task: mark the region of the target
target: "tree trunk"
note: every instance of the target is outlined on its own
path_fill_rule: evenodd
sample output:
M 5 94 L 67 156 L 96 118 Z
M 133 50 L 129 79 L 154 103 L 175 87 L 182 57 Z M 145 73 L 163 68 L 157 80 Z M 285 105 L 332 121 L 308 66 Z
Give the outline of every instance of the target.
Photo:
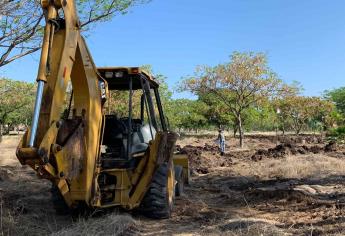
M 0 144 L 2 141 L 2 124 L 0 122 Z
M 234 123 L 233 128 L 233 137 L 236 138 L 237 130 L 238 132 L 238 127 L 236 123 Z
M 240 147 L 243 148 L 244 146 L 244 134 L 243 130 L 242 123 L 241 115 L 239 113 L 237 116 L 238 127 L 240 138 Z
M 296 135 L 299 135 L 301 131 L 301 128 L 297 128 L 296 133 Z

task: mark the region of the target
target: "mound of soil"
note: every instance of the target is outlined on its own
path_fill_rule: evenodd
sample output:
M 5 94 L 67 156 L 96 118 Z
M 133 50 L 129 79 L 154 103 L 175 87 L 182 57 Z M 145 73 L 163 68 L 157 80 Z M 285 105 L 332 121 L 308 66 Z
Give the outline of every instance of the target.
M 325 145 L 325 149 L 324 147 L 325 152 L 334 152 L 338 151 L 338 148 L 337 143 L 332 141 Z
M 287 143 L 300 144 L 304 143 L 309 144 L 319 144 L 323 143 L 322 137 L 320 135 L 316 136 L 312 135 L 297 135 L 299 136 L 294 135 L 291 135 L 287 136 L 281 136 L 279 137 L 279 141 L 282 143 Z
M 319 144 L 323 143 L 323 139 L 322 136 L 318 135 L 302 134 L 295 136 L 297 135 L 279 135 L 278 137 L 274 135 L 266 135 L 254 134 L 250 134 L 245 136 L 247 137 L 245 138 L 262 142 L 268 141 L 274 144 L 277 140 L 281 143 L 287 143 L 300 144 L 304 143 L 309 144 Z
M 261 160 L 264 158 L 282 158 L 293 153 L 295 153 L 295 154 L 299 152 L 301 154 L 305 154 L 305 150 L 302 148 L 297 150 L 295 146 L 291 144 L 280 144 L 273 148 L 267 149 L 261 149 L 256 152 L 252 157 L 252 160 L 256 161 Z
M 323 146 L 319 145 L 307 146 L 306 145 L 298 146 L 292 143 L 286 143 L 280 144 L 273 148 L 267 149 L 260 149 L 250 158 L 254 161 L 258 161 L 263 159 L 264 158 L 283 158 L 287 156 L 288 155 L 293 155 L 302 154 L 302 155 L 311 153 L 316 154 L 327 152 L 334 152 L 338 151 L 337 143 L 331 142 Z
M 209 173 L 209 169 L 212 168 L 223 167 L 227 167 L 231 165 L 232 161 L 230 155 L 219 156 L 219 152 L 218 147 L 207 144 L 204 146 L 195 146 L 189 145 L 182 147 L 177 144 L 176 149 L 180 154 L 185 154 L 188 156 L 191 172 L 196 172 L 200 174 L 205 174 Z

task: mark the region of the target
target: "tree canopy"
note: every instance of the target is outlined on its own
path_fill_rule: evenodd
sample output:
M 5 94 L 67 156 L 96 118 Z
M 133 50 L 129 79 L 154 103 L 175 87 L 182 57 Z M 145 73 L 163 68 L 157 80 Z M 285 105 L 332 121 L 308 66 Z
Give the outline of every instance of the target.
M 240 145 L 243 146 L 243 118 L 244 112 L 248 110 L 252 105 L 260 103 L 264 99 L 274 96 L 282 87 L 282 82 L 278 79 L 276 74 L 269 68 L 266 55 L 261 53 L 246 53 L 234 52 L 231 56 L 229 62 L 212 67 L 208 66 L 201 66 L 196 69 L 194 76 L 185 79 L 182 85 L 183 89 L 188 90 L 197 95 L 208 94 L 213 94 L 226 108 L 223 113 L 231 113 L 235 119 L 235 123 L 238 128 L 240 135 Z
M 322 99 L 318 97 L 292 96 L 288 96 L 275 102 L 276 107 L 280 112 L 278 115 L 280 122 L 283 126 L 283 130 L 290 127 L 294 130 L 296 134 L 299 134 L 302 130 L 308 123 L 315 128 L 316 124 L 319 123 L 323 126 L 325 123 L 329 114 L 331 114 L 334 109 L 333 104 L 328 101 Z
M 325 92 L 325 97 L 313 97 L 303 96 L 301 92 L 303 90 L 299 82 L 288 85 L 279 80 L 267 65 L 267 60 L 265 54 L 243 53 L 234 53 L 229 62 L 213 67 L 204 66 L 197 68 L 195 75 L 185 78 L 180 86 L 182 89 L 191 91 L 196 95 L 196 99 L 173 99 L 172 93 L 167 84 L 167 78 L 159 73 L 155 73 L 150 65 L 141 66 L 147 71 L 154 75 L 160 83 L 160 95 L 165 114 L 169 119 L 171 128 L 182 132 L 197 131 L 201 129 L 214 129 L 222 128 L 234 131 L 234 135 L 238 134 L 243 142 L 244 131 L 271 131 L 279 128 L 283 131 L 293 131 L 298 134 L 304 131 L 324 131 L 344 124 L 345 118 L 342 95 L 345 89 L 341 88 Z M 30 123 L 35 94 L 35 84 L 0 78 L 0 126 Z M 115 113 L 122 117 L 128 116 L 128 91 L 111 91 L 105 112 L 111 114 Z M 133 116 L 140 119 L 140 92 L 133 94 Z M 70 103 L 68 98 L 66 104 Z
M 345 115 L 345 87 L 342 87 L 337 89 L 326 91 L 325 92 L 325 98 L 330 100 L 330 101 L 334 102 L 336 106 L 338 111 L 344 115 Z
M 0 137 L 2 133 L 1 129 L 4 124 L 16 125 L 21 124 L 25 124 L 26 122 L 30 122 L 35 94 L 35 85 L 31 83 L 16 81 L 4 78 L 0 78 L 0 132 Z
M 43 30 L 44 19 L 42 10 L 40 5 L 40 1 L 36 0 L 0 0 L 0 67 L 12 62 L 13 61 L 37 51 L 40 49 Z M 115 16 L 121 14 L 125 14 L 134 6 L 148 2 L 151 0 L 76 0 L 79 15 L 81 22 L 81 27 L 84 32 L 90 29 L 95 23 L 110 20 Z

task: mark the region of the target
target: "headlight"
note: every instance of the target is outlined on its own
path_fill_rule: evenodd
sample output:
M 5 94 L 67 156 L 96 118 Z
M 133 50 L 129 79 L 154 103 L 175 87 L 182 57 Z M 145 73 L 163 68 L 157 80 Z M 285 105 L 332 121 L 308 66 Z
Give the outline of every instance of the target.
M 124 74 L 122 71 L 118 71 L 120 72 L 116 72 L 115 75 L 116 78 L 122 78 Z
M 105 72 L 105 78 L 106 78 L 108 79 L 113 78 L 114 73 L 112 72 Z

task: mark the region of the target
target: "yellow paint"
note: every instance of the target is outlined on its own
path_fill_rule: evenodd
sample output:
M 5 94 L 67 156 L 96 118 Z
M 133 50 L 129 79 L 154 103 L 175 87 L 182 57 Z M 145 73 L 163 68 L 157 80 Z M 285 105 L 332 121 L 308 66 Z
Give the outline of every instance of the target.
M 74 1 L 70 0 L 66 1 L 57 0 L 53 1 L 42 0 L 41 4 L 45 11 L 47 19 L 57 16 L 56 12 L 60 7 L 64 12 L 66 27 L 53 34 L 54 28 L 48 21 L 46 25 L 42 48 L 41 57 L 37 79 L 45 82 L 42 106 L 40 113 L 38 130 L 34 147 L 28 149 L 27 144 L 30 131 L 26 133 L 18 145 L 17 156 L 21 163 L 29 165 L 42 177 L 50 180 L 57 185 L 68 206 L 76 206 L 81 200 L 91 207 L 100 207 L 121 206 L 127 209 L 132 209 L 139 206 L 146 193 L 158 164 L 157 160 L 159 148 L 167 142 L 167 132 L 157 132 L 155 139 L 150 142 L 147 152 L 142 156 L 135 156 L 140 163 L 133 169 L 102 169 L 99 162 L 103 130 L 102 122 L 104 118 L 99 81 L 104 81 L 107 95 L 107 82 L 100 76 L 85 42 L 80 33 L 79 24 Z M 57 143 L 59 135 L 67 131 L 57 125 L 61 118 L 61 111 L 66 94 L 66 88 L 70 80 L 73 87 L 73 97 L 74 121 L 79 122 L 78 130 L 82 129 L 82 135 L 74 136 L 77 130 L 68 130 L 67 140 L 63 143 Z M 101 191 L 98 181 L 99 176 L 105 173 L 116 178 L 116 185 L 105 186 L 114 196 L 109 203 L 101 203 Z M 172 201 L 175 183 L 172 157 L 170 156 L 165 160 L 171 164 L 169 169 L 167 186 L 170 200 Z M 84 155 L 76 165 L 69 157 L 74 153 L 70 145 L 72 138 L 77 138 L 81 150 L 76 150 Z M 151 84 L 159 85 L 152 77 L 138 67 L 126 68 L 129 74 L 143 73 L 149 79 Z M 174 158 L 174 163 L 180 163 L 183 167 L 188 169 L 188 158 Z M 117 69 L 120 67 L 111 67 L 109 68 L 99 68 L 100 71 Z M 74 165 L 79 167 L 71 173 L 71 169 Z M 49 63 L 50 69 L 46 70 Z

